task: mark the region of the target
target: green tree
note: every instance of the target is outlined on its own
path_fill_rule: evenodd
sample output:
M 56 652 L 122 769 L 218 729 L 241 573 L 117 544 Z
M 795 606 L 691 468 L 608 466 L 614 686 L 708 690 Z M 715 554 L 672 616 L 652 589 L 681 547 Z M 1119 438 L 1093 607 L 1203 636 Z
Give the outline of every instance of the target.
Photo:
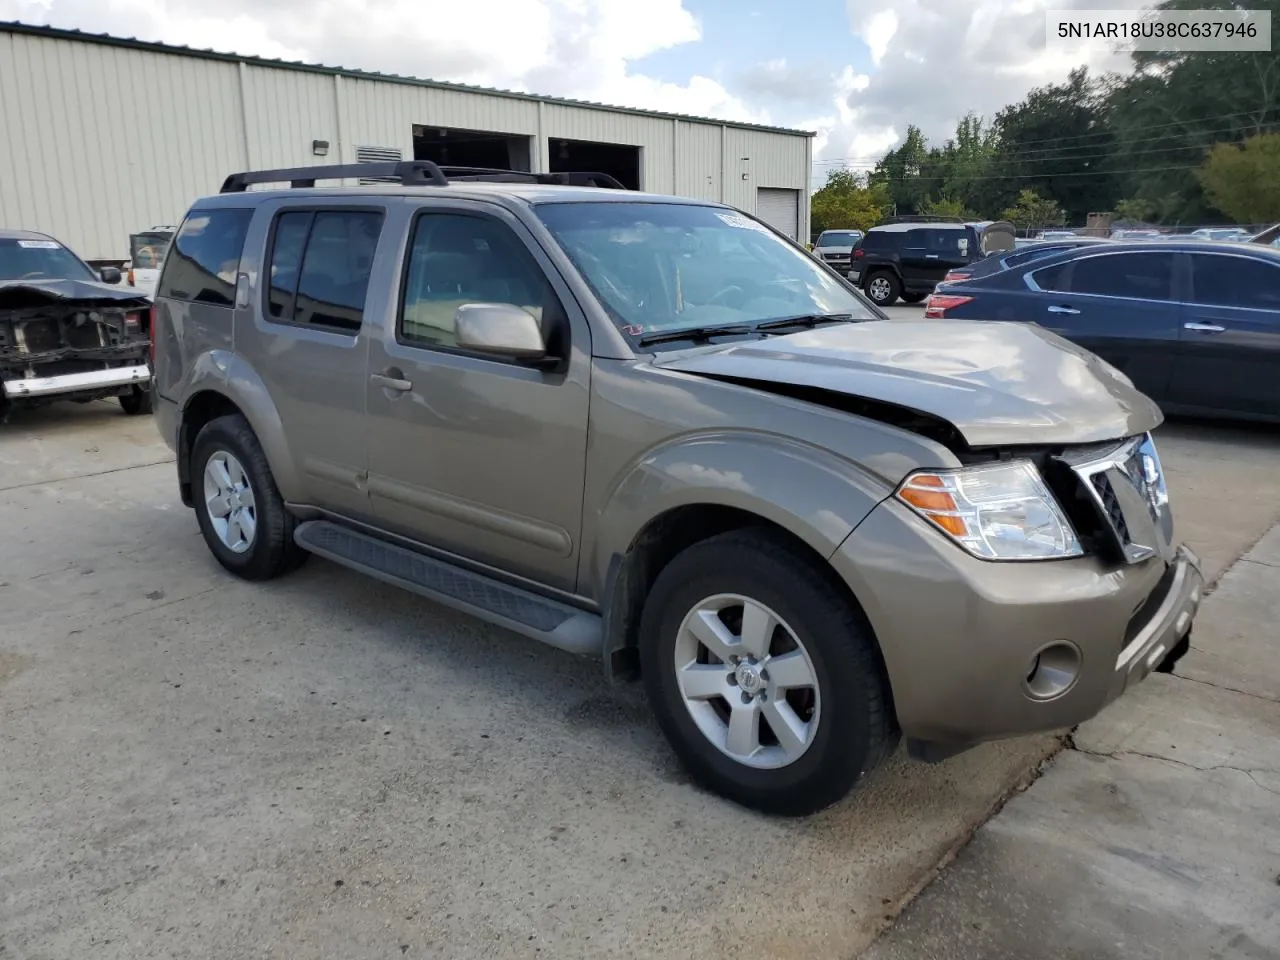
M 811 196 L 811 228 L 815 233 L 830 229 L 859 229 L 864 231 L 882 220 L 891 204 L 888 188 L 884 182 L 868 182 L 868 178 L 844 169 L 829 171 L 826 184 Z
M 1146 222 L 1156 213 L 1156 204 L 1150 200 L 1143 198 L 1129 198 L 1117 201 L 1113 211 L 1115 219 L 1119 221 Z
M 969 113 L 957 123 L 954 137 L 941 152 L 941 181 L 935 184 L 932 192 L 934 201 L 941 202 L 945 199 L 954 200 L 963 206 L 966 216 L 972 215 L 987 201 L 985 179 L 989 175 L 998 138 L 995 129 L 975 114 Z
M 1018 195 L 1025 189 L 1057 202 L 1073 221 L 1084 222 L 1088 213 L 1111 208 L 1115 190 L 1111 159 L 1115 137 L 1106 114 L 1104 84 L 1090 77 L 1084 67 L 1073 70 L 1065 83 L 1048 85 L 1031 91 L 1024 100 L 999 112 L 994 121 L 999 140 L 988 173 L 993 177 L 982 205 L 989 209 L 999 209 L 1017 203 Z
M 1280 220 L 1280 132 L 1251 136 L 1241 144 L 1220 143 L 1213 148 L 1197 173 L 1208 200 L 1217 209 L 1239 223 L 1256 223 Z
M 1205 222 L 1212 218 L 1214 205 L 1206 196 L 1197 172 L 1207 153 L 1218 142 L 1240 142 L 1248 137 L 1280 128 L 1280 57 L 1274 52 L 1134 52 L 1131 75 L 1112 78 L 1106 109 L 1116 138 L 1113 167 L 1118 172 L 1120 195 L 1149 199 L 1156 206 L 1155 217 L 1166 221 Z M 1205 3 L 1201 0 L 1163 0 L 1156 10 L 1192 10 L 1205 8 L 1271 10 L 1273 25 L 1280 20 L 1280 0 Z
M 977 219 L 978 215 L 965 204 L 963 200 L 944 195 L 936 200 L 932 199 L 925 201 L 921 212 L 926 215 L 952 217 L 968 219 Z
M 872 182 L 882 182 L 886 185 L 891 206 L 898 214 L 918 213 L 922 204 L 928 197 L 927 181 L 922 180 L 922 169 L 928 159 L 928 145 L 919 127 L 909 124 L 903 143 L 895 149 L 888 152 L 876 166 L 872 178 Z
M 1002 212 L 1001 217 L 1021 227 L 1037 227 L 1058 226 L 1064 224 L 1066 219 L 1065 213 L 1056 201 L 1042 197 L 1031 189 L 1024 189 L 1019 192 L 1016 202 Z

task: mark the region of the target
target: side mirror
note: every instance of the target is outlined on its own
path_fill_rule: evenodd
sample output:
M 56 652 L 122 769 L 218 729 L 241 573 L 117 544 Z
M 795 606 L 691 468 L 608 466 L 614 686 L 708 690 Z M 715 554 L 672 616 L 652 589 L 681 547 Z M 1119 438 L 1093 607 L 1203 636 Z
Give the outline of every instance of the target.
M 121 270 L 115 267 L 102 267 L 99 271 L 99 275 L 103 283 L 114 285 L 120 283 L 122 279 L 122 274 Z
M 546 345 L 537 319 L 527 311 L 511 304 L 489 303 L 470 303 L 459 306 L 455 313 L 455 331 L 458 347 L 484 353 L 495 354 L 517 360 L 539 362 L 547 360 Z

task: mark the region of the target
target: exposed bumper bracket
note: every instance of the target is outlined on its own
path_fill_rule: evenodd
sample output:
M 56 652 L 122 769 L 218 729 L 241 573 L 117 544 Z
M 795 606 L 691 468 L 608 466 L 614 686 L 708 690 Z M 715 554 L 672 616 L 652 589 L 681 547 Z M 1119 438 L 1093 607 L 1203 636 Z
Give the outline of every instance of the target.
M 149 385 L 151 374 L 148 366 L 144 364 L 124 367 L 119 367 L 46 377 L 37 377 L 3 381 L 4 394 L 11 400 L 50 396 L 86 390 L 103 389 L 133 385 L 145 387 Z

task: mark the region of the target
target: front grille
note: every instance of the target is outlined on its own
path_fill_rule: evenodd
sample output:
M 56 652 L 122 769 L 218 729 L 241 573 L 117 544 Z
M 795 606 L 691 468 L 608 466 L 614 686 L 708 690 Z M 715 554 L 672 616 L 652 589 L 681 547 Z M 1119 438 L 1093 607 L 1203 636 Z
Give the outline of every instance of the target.
M 1132 542 L 1127 522 L 1108 477 L 1103 474 L 1095 474 L 1090 480 L 1102 504 L 1102 508 L 1107 518 L 1111 523 L 1121 541 L 1122 546 L 1127 546 Z

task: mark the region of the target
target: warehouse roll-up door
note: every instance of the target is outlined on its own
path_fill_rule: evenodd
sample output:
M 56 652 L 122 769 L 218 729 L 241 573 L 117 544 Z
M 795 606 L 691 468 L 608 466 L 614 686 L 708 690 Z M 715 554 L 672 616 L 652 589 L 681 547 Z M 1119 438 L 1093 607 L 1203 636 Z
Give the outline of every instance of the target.
M 768 188 L 761 187 L 757 192 L 756 216 L 794 240 L 798 237 L 799 215 L 799 191 L 790 189 Z

